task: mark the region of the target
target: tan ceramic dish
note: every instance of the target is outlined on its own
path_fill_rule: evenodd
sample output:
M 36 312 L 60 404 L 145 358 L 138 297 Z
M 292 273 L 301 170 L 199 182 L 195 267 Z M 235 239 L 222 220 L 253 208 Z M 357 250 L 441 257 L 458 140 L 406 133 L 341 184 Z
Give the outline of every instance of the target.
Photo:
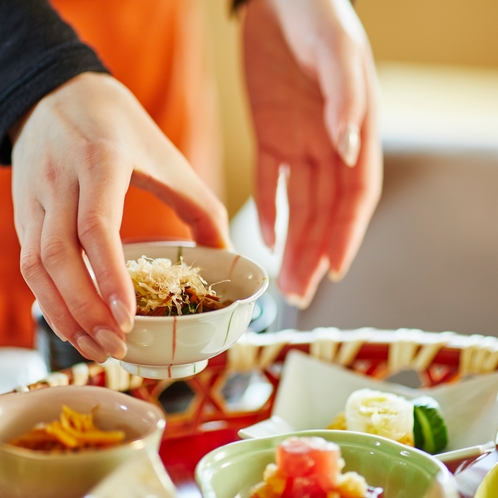
M 98 482 L 130 457 L 148 449 L 157 452 L 165 425 L 163 413 L 158 407 L 130 396 L 101 387 L 85 386 L 65 386 L 48 388 L 22 393 L 13 393 L 0 395 L 0 496 L 4 498 L 81 498 Z M 77 453 L 56 453 L 40 452 L 14 447 L 6 442 L 28 431 L 39 422 L 47 422 L 58 419 L 63 403 L 75 410 L 86 413 L 96 406 L 95 417 L 96 426 L 104 430 L 120 429 L 126 431 L 126 439 L 124 443 L 113 448 L 98 450 L 87 450 Z

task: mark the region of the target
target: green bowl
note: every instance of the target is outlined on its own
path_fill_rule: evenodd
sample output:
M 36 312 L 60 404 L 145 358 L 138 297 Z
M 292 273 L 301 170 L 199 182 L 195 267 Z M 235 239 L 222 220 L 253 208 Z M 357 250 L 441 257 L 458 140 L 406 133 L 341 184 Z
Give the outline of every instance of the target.
M 274 462 L 275 449 L 281 441 L 291 436 L 317 436 L 339 444 L 346 464 L 344 471 L 355 471 L 364 476 L 369 486 L 378 486 L 384 489 L 384 498 L 459 498 L 454 478 L 444 464 L 428 454 L 379 436 L 347 431 L 315 430 L 298 432 L 264 438 L 244 440 L 221 447 L 207 454 L 198 464 L 196 470 L 196 478 L 204 498 L 239 498 L 248 497 L 249 489 L 262 480 L 263 471 L 268 463 Z

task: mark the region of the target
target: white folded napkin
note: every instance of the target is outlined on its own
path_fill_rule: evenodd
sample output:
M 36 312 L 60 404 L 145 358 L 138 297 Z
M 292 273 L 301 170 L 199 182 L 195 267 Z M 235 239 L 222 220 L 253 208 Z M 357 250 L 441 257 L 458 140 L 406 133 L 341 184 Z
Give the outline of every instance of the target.
M 23 348 L 7 347 L 0 347 L 0 394 L 12 391 L 19 386 L 24 386 L 32 384 L 44 378 L 48 375 L 48 370 L 40 351 Z
M 177 496 L 176 488 L 173 484 L 162 463 L 158 454 L 144 449 L 128 460 L 106 477 L 83 498 L 113 498 L 117 497 L 124 498 L 173 498 Z

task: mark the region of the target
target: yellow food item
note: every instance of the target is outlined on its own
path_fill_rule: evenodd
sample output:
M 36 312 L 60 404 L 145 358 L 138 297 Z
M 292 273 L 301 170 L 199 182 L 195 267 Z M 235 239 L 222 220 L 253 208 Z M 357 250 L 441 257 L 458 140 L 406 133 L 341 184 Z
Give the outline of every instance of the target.
M 334 430 L 348 430 L 345 412 L 340 412 L 332 421 L 327 427 L 327 429 Z
M 263 475 L 263 482 L 259 483 L 252 488 L 251 489 L 251 498 L 280 498 L 284 491 L 286 484 L 286 479 L 277 474 L 278 469 L 276 464 L 271 463 L 266 466 Z
M 327 429 L 349 430 L 368 433 L 386 437 L 410 446 L 414 446 L 414 421 L 413 406 L 411 402 L 397 395 L 369 389 L 362 389 L 352 393 L 346 403 L 345 411 L 338 414 L 329 425 Z
M 45 451 L 64 450 L 76 451 L 85 448 L 95 448 L 112 446 L 121 443 L 125 437 L 124 431 L 103 431 L 98 429 L 94 424 L 92 413 L 87 414 L 83 414 L 73 410 L 66 405 L 63 405 L 60 419 L 47 423 L 39 424 L 27 433 L 10 441 L 9 444 L 20 447 L 35 450 Z
M 356 472 L 347 472 L 340 475 L 336 486 L 337 490 L 334 492 L 337 494 L 337 498 L 362 498 L 367 496 L 367 485 L 365 479 Z

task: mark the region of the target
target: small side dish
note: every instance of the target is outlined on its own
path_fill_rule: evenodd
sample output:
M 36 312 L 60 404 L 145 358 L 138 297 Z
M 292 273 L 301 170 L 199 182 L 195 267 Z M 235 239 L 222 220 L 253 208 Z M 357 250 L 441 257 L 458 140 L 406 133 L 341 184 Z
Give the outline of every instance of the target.
M 252 490 L 261 482 L 266 466 L 276 462 L 276 452 L 279 445 L 289 437 L 317 437 L 340 446 L 340 458 L 344 460 L 346 466 L 340 471 L 346 475 L 348 471 L 356 472 L 365 479 L 369 486 L 373 486 L 378 498 L 381 489 L 383 498 L 458 498 L 455 482 L 447 467 L 437 459 L 424 452 L 383 437 L 358 432 L 334 430 L 312 430 L 291 432 L 274 436 L 242 440 L 215 449 L 201 459 L 196 468 L 196 478 L 203 498 L 248 498 Z M 329 462 L 327 458 L 322 458 L 321 463 Z M 277 495 L 279 498 L 294 497 Z M 331 457 L 330 462 L 338 461 Z M 300 497 L 310 496 L 303 493 Z M 328 495 L 337 498 L 337 494 Z M 336 489 L 329 493 L 337 493 Z
M 315 498 L 381 498 L 383 494 L 382 489 L 369 487 L 364 478 L 356 472 L 341 473 L 345 463 L 341 456 L 340 446 L 335 443 L 319 437 L 293 437 L 286 438 L 276 448 L 276 463 L 267 464 L 263 477 L 264 481 L 253 487 L 250 491 L 250 498 L 300 498 L 304 497 Z
M 216 310 L 229 305 L 232 301 L 227 300 L 222 301 L 213 288 L 214 283 L 208 284 L 200 274 L 200 268 L 186 264 L 182 257 L 176 264 L 167 258 L 160 258 L 154 259 L 143 256 L 135 260 L 128 260 L 126 264 L 133 283 L 137 300 L 137 309 L 136 314 L 142 316 L 176 316 L 193 314 Z
M 166 422 L 164 414 L 160 407 L 118 391 L 98 386 L 87 386 L 69 385 L 35 389 L 27 392 L 6 393 L 0 396 L 0 497 L 17 498 L 80 498 L 87 495 L 93 487 L 127 461 L 149 452 L 158 452 Z M 47 438 L 46 427 L 52 427 L 49 431 L 64 439 L 64 443 L 51 441 L 46 444 L 27 436 L 28 444 L 16 445 L 12 443 L 27 434 L 40 423 L 43 429 L 41 436 L 42 442 Z M 63 431 L 62 425 L 68 425 Z
M 88 448 L 102 448 L 114 446 L 122 442 L 125 438 L 125 432 L 120 430 L 112 431 L 102 431 L 95 426 L 92 413 L 84 414 L 71 409 L 68 405 L 63 405 L 59 420 L 55 420 L 51 422 L 38 424 L 28 432 L 9 441 L 11 445 L 32 450 L 45 451 L 79 451 Z
M 228 250 L 199 246 L 187 242 L 171 241 L 159 241 L 128 244 L 123 245 L 124 262 L 128 262 L 130 276 L 134 281 L 138 307 L 133 328 L 127 335 L 128 353 L 121 361 L 122 366 L 127 372 L 143 377 L 157 379 L 188 377 L 200 373 L 207 365 L 209 359 L 223 352 L 233 345 L 246 331 L 251 321 L 257 299 L 264 293 L 268 286 L 268 275 L 264 269 L 246 257 Z
M 410 400 L 394 394 L 368 389 L 360 389 L 352 393 L 346 401 L 345 411 L 338 414 L 330 424 L 327 429 L 349 430 L 379 435 L 423 450 L 429 453 L 434 454 L 442 451 L 448 445 L 448 438 L 447 429 L 441 409 L 436 400 L 428 396 L 423 396 Z

